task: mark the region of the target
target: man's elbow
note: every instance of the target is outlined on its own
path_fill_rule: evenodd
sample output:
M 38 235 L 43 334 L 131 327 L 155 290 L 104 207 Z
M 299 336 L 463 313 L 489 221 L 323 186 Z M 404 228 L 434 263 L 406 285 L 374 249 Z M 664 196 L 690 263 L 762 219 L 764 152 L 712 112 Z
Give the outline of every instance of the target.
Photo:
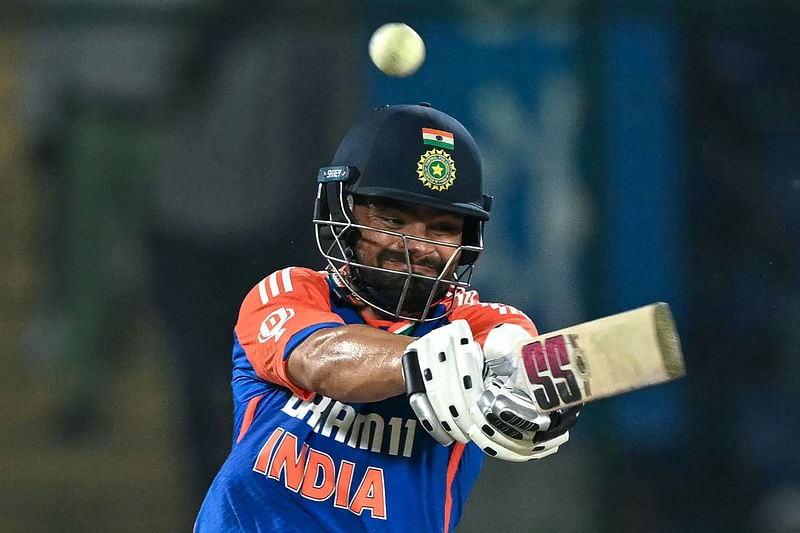
M 341 361 L 335 354 L 334 340 L 337 336 L 335 330 L 323 330 L 313 334 L 294 350 L 288 360 L 287 371 L 292 382 L 301 387 L 345 403 L 373 401 L 365 398 L 356 373 L 348 371 L 346 363 Z

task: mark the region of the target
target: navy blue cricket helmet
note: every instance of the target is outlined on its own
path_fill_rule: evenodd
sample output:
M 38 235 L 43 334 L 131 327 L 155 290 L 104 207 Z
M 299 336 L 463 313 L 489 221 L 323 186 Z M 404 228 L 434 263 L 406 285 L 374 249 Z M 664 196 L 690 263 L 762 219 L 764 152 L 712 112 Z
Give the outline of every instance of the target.
M 489 218 L 492 198 L 483 193 L 481 160 L 475 140 L 461 123 L 447 114 L 423 103 L 418 105 L 396 105 L 377 108 L 345 135 L 330 165 L 320 169 L 314 219 L 318 248 L 343 283 L 354 296 L 389 316 L 419 321 L 436 319 L 431 308 L 449 289 L 453 293 L 467 288 L 475 262 L 483 249 L 483 225 Z M 426 280 L 431 285 L 430 296 L 421 309 L 404 309 L 405 291 L 398 297 L 388 301 L 358 275 L 364 269 L 387 270 L 358 262 L 354 249 L 359 229 L 382 230 L 357 224 L 351 211 L 354 197 L 388 199 L 421 205 L 464 216 L 464 227 L 461 245 L 455 248 L 446 269 L 436 278 L 409 272 L 391 272 L 406 279 L 405 287 L 413 280 Z

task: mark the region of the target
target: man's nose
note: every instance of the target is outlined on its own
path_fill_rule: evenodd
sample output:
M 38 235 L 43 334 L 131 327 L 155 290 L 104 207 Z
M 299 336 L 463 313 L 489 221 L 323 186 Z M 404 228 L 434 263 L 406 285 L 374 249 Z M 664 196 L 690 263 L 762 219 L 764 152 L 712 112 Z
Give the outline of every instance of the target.
M 417 237 L 405 239 L 407 249 L 411 254 L 419 256 L 424 255 L 431 252 L 435 249 L 433 244 L 417 239 L 421 238 L 425 239 L 428 238 L 427 229 L 427 225 L 420 223 L 408 224 L 404 229 L 404 233 L 410 237 Z

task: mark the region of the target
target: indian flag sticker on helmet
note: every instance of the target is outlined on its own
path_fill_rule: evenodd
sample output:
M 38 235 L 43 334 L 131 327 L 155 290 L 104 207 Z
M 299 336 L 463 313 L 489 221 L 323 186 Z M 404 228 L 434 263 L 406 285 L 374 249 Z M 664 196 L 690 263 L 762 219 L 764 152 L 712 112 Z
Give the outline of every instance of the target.
M 452 150 L 454 149 L 454 137 L 452 133 L 440 130 L 429 128 L 422 128 L 422 136 L 424 144 Z
M 455 163 L 451 156 L 446 151 L 433 148 L 422 154 L 417 164 L 417 172 L 419 179 L 426 187 L 436 191 L 443 191 L 449 189 L 453 184 L 456 178 L 456 170 Z

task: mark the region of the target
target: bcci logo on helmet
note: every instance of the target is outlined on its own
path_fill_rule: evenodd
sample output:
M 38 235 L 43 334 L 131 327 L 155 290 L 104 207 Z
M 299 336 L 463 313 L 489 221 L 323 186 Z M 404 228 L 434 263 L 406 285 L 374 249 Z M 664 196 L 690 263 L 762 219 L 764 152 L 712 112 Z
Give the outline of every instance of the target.
M 420 158 L 417 165 L 417 173 L 421 182 L 427 187 L 435 191 L 443 191 L 449 189 L 452 185 L 456 178 L 456 170 L 455 163 L 450 154 L 441 149 L 431 149 L 424 153 Z
M 295 316 L 295 311 L 291 308 L 286 308 L 282 307 L 268 315 L 261 324 L 259 328 L 259 332 L 257 339 L 259 343 L 265 343 L 272 338 L 276 344 L 285 331 L 285 325 L 289 320 Z

